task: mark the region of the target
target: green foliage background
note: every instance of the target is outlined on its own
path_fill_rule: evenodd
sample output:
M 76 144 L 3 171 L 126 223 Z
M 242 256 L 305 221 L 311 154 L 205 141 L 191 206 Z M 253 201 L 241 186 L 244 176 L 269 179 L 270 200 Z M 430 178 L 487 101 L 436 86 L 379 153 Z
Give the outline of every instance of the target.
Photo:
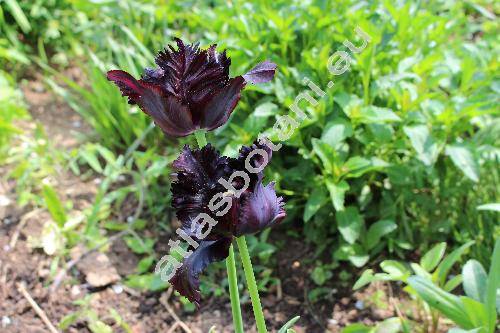
M 154 54 L 177 37 L 206 46 L 216 42 L 221 50 L 226 48 L 232 60 L 231 73 L 238 75 L 265 58 L 277 62 L 279 70 L 276 80 L 266 86 L 248 88 L 228 124 L 208 137 L 224 154 L 235 154 L 238 148 L 255 140 L 260 132 L 277 139 L 270 129 L 278 116 L 290 113 L 289 107 L 297 95 L 309 89 L 302 80 L 305 76 L 328 92 L 317 106 L 301 105 L 309 117 L 274 156 L 267 178 L 277 180 L 277 190 L 286 197 L 288 216 L 282 229 L 290 237 L 299 237 L 317 245 L 312 259 L 320 258 L 327 268 L 314 271 L 313 278 L 318 285 L 330 278 L 328 265 L 342 261 L 360 267 L 390 252 L 404 258 L 414 251 L 425 251 L 436 241 L 445 241 L 453 247 L 473 241 L 471 256 L 487 265 L 496 238 L 500 235 L 497 211 L 476 209 L 480 205 L 499 202 L 499 67 L 498 6 L 494 1 L 230 1 L 93 1 L 71 0 L 28 1 L 2 0 L 0 4 L 0 62 L 3 74 L 0 84 L 15 88 L 11 78 L 20 79 L 35 69 L 44 71 L 46 83 L 84 117 L 94 130 L 87 140 L 100 146 L 82 146 L 75 163 L 89 164 L 95 171 L 111 177 L 113 171 L 131 168 L 146 187 L 148 207 L 157 206 L 149 216 L 166 216 L 165 189 L 160 188 L 156 176 L 168 183 L 167 163 L 189 139 L 175 140 L 165 139 L 159 130 L 148 131 L 136 161 L 104 169 L 95 159 L 112 166 L 116 155 L 123 154 L 149 126 L 149 121 L 140 110 L 129 106 L 116 88 L 105 80 L 105 70 L 120 68 L 139 76 L 143 67 L 153 65 Z M 334 78 L 327 69 L 328 58 L 348 39 L 357 45 L 361 42 L 353 31 L 359 26 L 373 38 L 367 48 L 354 57 L 349 72 Z M 86 77 L 86 84 L 81 86 L 63 75 L 65 66 L 80 66 Z M 0 127 L 9 126 L 16 107 L 2 103 L 0 107 Z M 137 186 L 115 194 L 106 204 L 112 207 L 121 201 L 127 192 L 140 193 Z M 103 227 L 105 218 L 98 219 L 97 209 L 88 235 L 97 235 L 96 230 Z M 0 132 L 0 145 L 8 145 L 6 135 Z M 256 246 L 266 249 L 267 234 Z M 139 170 L 149 170 L 151 177 L 143 177 Z M 151 243 L 144 252 L 154 256 Z M 331 79 L 335 84 L 332 89 L 325 88 Z

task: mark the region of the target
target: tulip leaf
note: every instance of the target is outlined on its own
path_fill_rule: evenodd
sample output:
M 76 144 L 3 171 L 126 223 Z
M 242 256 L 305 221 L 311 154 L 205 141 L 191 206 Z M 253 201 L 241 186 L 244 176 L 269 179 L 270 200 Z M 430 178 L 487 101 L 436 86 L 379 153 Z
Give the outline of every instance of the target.
M 447 243 L 443 242 L 436 245 L 423 256 L 420 261 L 420 266 L 421 264 L 422 268 L 428 272 L 430 272 L 435 269 L 444 256 L 446 248 L 446 244 Z
M 468 329 L 472 329 L 474 327 L 469 318 L 459 297 L 446 292 L 435 285 L 429 280 L 419 276 L 412 276 L 408 278 L 408 283 L 425 302 L 431 307 L 437 310 L 463 328 Z
M 482 265 L 476 260 L 472 259 L 472 260 L 467 261 L 462 270 L 463 281 L 463 285 L 466 295 L 475 300 L 481 302 L 485 301 L 486 292 L 487 274 Z

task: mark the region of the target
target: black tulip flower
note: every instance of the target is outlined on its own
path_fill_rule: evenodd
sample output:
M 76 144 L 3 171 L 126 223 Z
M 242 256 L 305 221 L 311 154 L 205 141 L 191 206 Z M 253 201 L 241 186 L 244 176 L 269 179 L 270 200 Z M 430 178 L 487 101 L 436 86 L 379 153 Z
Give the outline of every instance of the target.
M 235 171 L 245 171 L 245 160 L 252 150 L 261 149 L 267 152 L 267 164 L 271 157 L 271 151 L 268 147 L 256 142 L 252 147 L 243 147 L 238 158 L 231 158 L 220 155 L 210 144 L 200 149 L 192 150 L 186 145 L 180 156 L 173 164 L 175 171 L 175 180 L 172 185 L 173 205 L 177 212 L 178 219 L 182 222 L 185 233 L 198 241 L 199 245 L 187 259 L 186 258 L 170 282 L 179 293 L 188 298 L 191 302 L 200 303 L 199 281 L 198 276 L 210 263 L 223 260 L 228 256 L 229 247 L 233 238 L 258 232 L 279 223 L 285 216 L 284 203 L 282 198 L 277 196 L 274 187 L 274 183 L 263 185 L 263 171 L 254 174 L 248 173 L 248 182 L 247 187 L 240 178 L 234 178 L 232 185 L 236 190 L 242 190 L 239 197 L 229 191 L 219 182 L 220 178 L 228 180 Z M 203 239 L 199 239 L 192 227 L 192 221 L 203 212 L 218 222 Z M 209 204 L 212 198 L 220 192 L 225 197 L 229 197 L 232 203 L 229 210 L 222 216 L 217 216 L 217 211 L 212 211 Z M 255 168 L 264 168 L 263 163 L 266 162 L 260 155 L 254 154 L 250 160 L 250 165 Z
M 127 96 L 130 104 L 136 104 L 147 114 L 152 117 L 154 121 L 167 135 L 177 137 L 187 136 L 198 129 L 212 130 L 219 127 L 225 123 L 236 106 L 240 98 L 240 93 L 247 83 L 255 84 L 268 82 L 274 77 L 276 66 L 273 62 L 265 61 L 260 63 L 244 75 L 237 76 L 233 78 L 229 77 L 230 58 L 226 56 L 226 52 L 218 53 L 215 44 L 204 50 L 199 48 L 198 44 L 185 45 L 181 39 L 176 39 L 177 49 L 171 46 L 158 53 L 155 62 L 158 67 L 154 69 L 146 68 L 141 79 L 137 80 L 127 72 L 120 70 L 112 70 L 107 73 L 108 80 L 113 81 L 120 89 L 123 96 Z

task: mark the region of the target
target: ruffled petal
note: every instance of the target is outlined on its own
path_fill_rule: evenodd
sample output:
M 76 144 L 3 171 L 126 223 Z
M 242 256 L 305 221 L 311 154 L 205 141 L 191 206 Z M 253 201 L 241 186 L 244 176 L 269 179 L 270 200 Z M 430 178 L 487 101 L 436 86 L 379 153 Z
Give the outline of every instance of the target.
M 273 79 L 276 71 L 277 65 L 274 63 L 267 60 L 258 64 L 243 76 L 246 82 L 254 84 L 266 83 Z
M 224 124 L 228 119 L 230 115 L 235 108 L 240 98 L 241 92 L 245 85 L 245 81 L 241 75 L 230 80 L 227 86 L 226 86 L 216 95 L 211 99 L 208 103 L 199 113 L 201 116 L 200 127 L 208 130 L 212 130 Z
M 143 92 L 143 88 L 140 82 L 127 72 L 120 70 L 112 70 L 107 72 L 107 79 L 114 82 L 119 88 L 123 96 L 128 96 L 128 104 L 136 104 Z
M 229 255 L 229 247 L 231 243 L 231 238 L 223 238 L 215 241 L 202 241 L 193 253 L 183 261 L 182 265 L 177 270 L 174 276 L 169 281 L 174 288 L 176 290 L 190 301 L 199 306 L 201 298 L 199 287 L 200 283 L 199 278 L 199 274 L 211 263 L 224 260 Z
M 185 44 L 181 39 L 176 39 L 177 49 L 171 46 L 158 53 L 155 61 L 159 67 L 158 69 L 146 71 L 143 77 L 145 81 L 158 85 L 181 100 L 184 104 L 189 105 L 192 112 L 194 123 L 197 125 L 201 117 L 200 110 L 222 89 L 229 83 L 229 67 L 231 63 L 225 52 L 217 53 L 215 44 L 204 50 L 200 49 L 198 44 Z
M 172 205 L 176 210 L 177 217 L 183 224 L 185 230 L 189 233 L 191 225 L 191 221 L 197 217 L 199 213 L 206 213 L 218 222 L 216 226 L 213 230 L 214 235 L 229 234 L 230 232 L 228 223 L 221 217 L 217 217 L 207 206 L 214 195 L 225 192 L 224 187 L 217 181 L 221 178 L 228 179 L 232 171 L 229 165 L 229 159 L 223 156 L 209 144 L 201 149 L 192 150 L 186 145 L 180 155 L 173 163 L 175 171 L 175 180 L 172 184 Z
M 271 227 L 283 220 L 286 214 L 282 197 L 277 197 L 274 187 L 274 182 L 270 183 L 266 186 L 263 186 L 262 182 L 258 181 L 253 190 L 245 193 L 241 200 L 239 219 L 235 226 L 235 236 L 239 237 L 239 236 L 258 232 L 268 227 Z

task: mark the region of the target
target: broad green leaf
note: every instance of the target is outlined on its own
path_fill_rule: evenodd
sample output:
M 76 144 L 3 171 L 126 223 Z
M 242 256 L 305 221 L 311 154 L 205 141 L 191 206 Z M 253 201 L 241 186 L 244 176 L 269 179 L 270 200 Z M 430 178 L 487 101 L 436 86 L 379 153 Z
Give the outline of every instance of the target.
M 470 330 L 466 330 L 459 328 L 452 328 L 446 333 L 478 333 L 485 332 L 481 329 L 483 328 L 478 328 Z
M 478 164 L 476 160 L 468 148 L 460 145 L 447 145 L 445 150 L 447 155 L 450 156 L 453 162 L 456 166 L 459 169 L 470 179 L 475 182 L 479 182 L 479 168 Z
M 474 244 L 474 241 L 471 241 L 464 244 L 452 252 L 444 258 L 437 268 L 434 273 L 440 285 L 443 285 L 445 282 L 449 271 L 452 267 L 461 257 L 468 248 Z
M 397 261 L 393 260 L 383 260 L 385 261 L 381 262 L 380 266 L 384 272 L 388 273 L 393 279 L 403 279 L 407 276 L 409 275 L 409 270 L 401 263 Z
M 365 245 L 367 249 L 371 249 L 377 245 L 382 237 L 388 234 L 397 229 L 397 225 L 391 220 L 380 220 L 371 225 L 368 230 Z
M 421 266 L 419 264 L 415 263 L 411 263 L 410 266 L 412 268 L 416 275 L 417 275 L 426 279 L 433 280 L 432 277 L 432 275 Z
M 356 254 L 350 255 L 348 256 L 348 260 L 356 267 L 362 267 L 368 262 L 369 258 L 370 258 L 368 254 L 364 253 L 360 253 L 362 254 Z
M 391 109 L 373 106 L 367 106 L 361 108 L 359 113 L 356 117 L 362 122 L 366 124 L 377 123 L 383 123 L 396 122 L 401 121 L 401 118 L 392 111 Z
M 464 266 L 462 270 L 463 281 L 463 285 L 466 295 L 473 299 L 480 302 L 484 302 L 486 297 L 487 274 L 483 267 L 477 260 L 471 259 Z
M 486 210 L 500 212 L 500 203 L 490 203 L 488 204 L 484 204 L 477 207 L 478 210 Z
M 327 195 L 325 189 L 322 187 L 316 187 L 311 194 L 308 199 L 306 203 L 303 216 L 304 222 L 306 222 L 310 220 L 327 200 Z
M 373 281 L 374 274 L 372 269 L 368 269 L 364 271 L 355 283 L 353 287 L 353 290 L 356 290 L 361 288 L 369 284 Z
M 311 139 L 313 149 L 315 153 L 320 159 L 323 165 L 323 167 L 329 174 L 334 174 L 334 169 L 337 163 L 336 154 L 334 148 L 323 142 L 317 139 Z
M 255 108 L 254 115 L 257 117 L 268 117 L 276 114 L 278 110 L 278 108 L 276 104 L 270 102 L 266 102 L 259 105 Z
M 398 333 L 401 331 L 402 327 L 402 322 L 400 318 L 395 317 L 386 319 L 377 325 L 377 326 L 374 333 Z
M 469 319 L 469 318 L 460 299 L 454 295 L 446 292 L 435 285 L 430 281 L 419 276 L 412 276 L 408 278 L 408 283 L 425 302 L 431 307 L 437 310 L 461 327 L 467 329 L 475 328 Z
M 338 228 L 344 239 L 350 244 L 354 244 L 359 237 L 363 224 L 363 217 L 359 213 L 357 208 L 353 206 L 349 206 L 343 211 L 336 211 L 336 219 L 338 224 Z
M 486 292 L 486 308 L 488 319 L 488 323 L 487 327 L 489 333 L 493 333 L 494 332 L 497 320 L 497 309 L 496 309 L 499 296 L 500 280 L 500 239 L 497 239 L 495 243 L 493 254 L 491 259 L 491 263 L 490 270 L 488 276 Z
M 344 210 L 344 205 L 345 193 L 349 190 L 349 186 L 347 182 L 346 181 L 342 181 L 336 184 L 331 180 L 327 179 L 325 182 L 330 194 L 330 197 L 335 210 L 340 211 Z
M 411 143 L 413 147 L 417 153 L 417 158 L 425 164 L 425 165 L 430 166 L 434 164 L 438 156 L 439 152 L 439 148 L 432 137 L 426 125 L 416 125 L 414 126 L 405 126 L 404 131 L 409 138 Z
M 422 268 L 428 272 L 432 272 L 436 267 L 444 256 L 446 249 L 446 244 L 447 243 L 443 242 L 436 245 L 423 256 L 420 261 L 420 266 L 421 264 Z
M 475 300 L 465 296 L 461 296 L 460 299 L 468 316 L 468 318 L 473 325 L 473 327 L 487 327 L 488 323 L 488 318 L 486 310 L 485 305 Z
M 62 228 L 67 220 L 67 216 L 66 215 L 65 210 L 60 200 L 57 195 L 56 191 L 49 185 L 43 185 L 43 194 L 44 200 L 51 215 L 52 219 L 56 222 L 58 226 Z
M 328 122 L 324 129 L 320 140 L 326 143 L 332 147 L 336 147 L 340 142 L 349 137 L 353 135 L 353 129 L 351 123 L 344 119 L 341 118 Z

